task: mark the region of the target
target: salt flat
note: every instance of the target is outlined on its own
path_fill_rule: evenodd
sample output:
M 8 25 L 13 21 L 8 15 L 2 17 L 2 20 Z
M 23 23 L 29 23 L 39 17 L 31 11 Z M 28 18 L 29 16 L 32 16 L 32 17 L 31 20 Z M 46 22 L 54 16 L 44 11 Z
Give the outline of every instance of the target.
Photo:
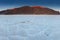
M 60 15 L 0 15 L 0 40 L 60 40 Z

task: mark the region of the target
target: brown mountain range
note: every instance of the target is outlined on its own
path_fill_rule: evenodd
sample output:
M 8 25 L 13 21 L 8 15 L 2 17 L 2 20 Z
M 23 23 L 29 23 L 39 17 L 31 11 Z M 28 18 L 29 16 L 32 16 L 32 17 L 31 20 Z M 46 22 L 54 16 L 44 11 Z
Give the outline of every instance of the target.
M 55 15 L 59 15 L 60 13 L 59 12 L 45 7 L 37 6 L 30 6 L 32 7 L 28 6 L 24 6 L 22 7 L 16 8 L 7 10 L 1 11 L 0 10 L 0 14 L 6 15 L 10 15 L 21 14 L 42 14 Z

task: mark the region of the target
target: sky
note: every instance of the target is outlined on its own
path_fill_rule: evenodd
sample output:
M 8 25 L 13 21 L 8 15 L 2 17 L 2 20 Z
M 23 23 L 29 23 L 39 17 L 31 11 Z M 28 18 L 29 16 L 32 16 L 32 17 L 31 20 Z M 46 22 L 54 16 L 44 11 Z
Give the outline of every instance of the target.
M 9 8 L 14 8 L 22 6 L 43 6 L 53 9 L 60 10 L 59 6 L 60 7 L 59 3 L 60 5 L 60 1 L 58 0 L 0 0 L 0 10 L 11 9 Z

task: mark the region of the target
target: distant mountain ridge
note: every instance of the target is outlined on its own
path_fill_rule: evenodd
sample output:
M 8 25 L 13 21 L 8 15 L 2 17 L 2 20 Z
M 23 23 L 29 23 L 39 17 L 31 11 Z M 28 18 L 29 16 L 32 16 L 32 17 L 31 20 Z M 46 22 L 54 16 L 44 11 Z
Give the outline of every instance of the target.
M 60 13 L 59 12 L 52 9 L 40 6 L 24 6 L 22 7 L 16 8 L 7 10 L 1 11 L 0 10 L 0 14 L 5 15 L 9 15 L 22 14 L 39 14 L 37 15 L 42 14 L 55 15 L 59 15 Z

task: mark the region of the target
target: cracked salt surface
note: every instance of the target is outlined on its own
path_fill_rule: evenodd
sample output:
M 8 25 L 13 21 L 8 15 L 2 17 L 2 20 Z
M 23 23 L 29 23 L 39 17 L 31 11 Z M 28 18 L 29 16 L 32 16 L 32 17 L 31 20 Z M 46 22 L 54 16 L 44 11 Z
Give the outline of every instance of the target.
M 36 16 L 30 15 L 31 16 L 18 15 L 12 16 L 14 15 L 7 15 L 9 16 L 5 15 L 7 16 L 2 15 L 1 17 L 0 15 L 0 40 L 60 40 L 60 16 L 58 15 L 53 15 L 55 16 L 51 15 L 42 15 L 38 16 L 40 15 Z

